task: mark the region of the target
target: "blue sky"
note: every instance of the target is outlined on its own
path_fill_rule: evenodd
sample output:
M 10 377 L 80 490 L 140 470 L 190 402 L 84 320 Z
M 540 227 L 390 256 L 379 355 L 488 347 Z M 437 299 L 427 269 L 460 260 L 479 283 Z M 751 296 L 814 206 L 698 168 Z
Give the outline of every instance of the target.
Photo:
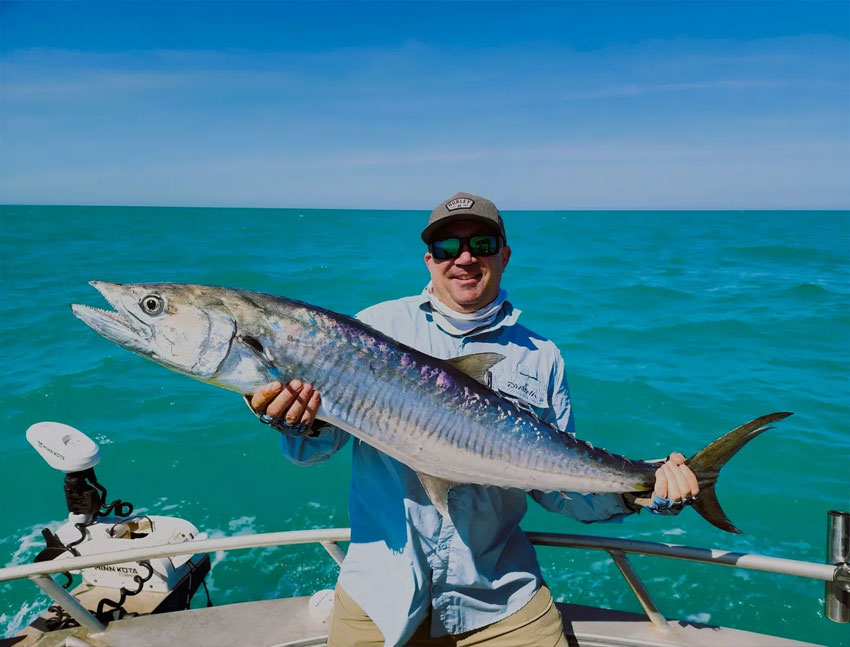
M 109 204 L 427 209 L 459 189 L 489 196 L 505 209 L 850 208 L 850 2 L 640 2 L 490 3 L 18 2 L 1 0 L 0 11 L 0 203 Z

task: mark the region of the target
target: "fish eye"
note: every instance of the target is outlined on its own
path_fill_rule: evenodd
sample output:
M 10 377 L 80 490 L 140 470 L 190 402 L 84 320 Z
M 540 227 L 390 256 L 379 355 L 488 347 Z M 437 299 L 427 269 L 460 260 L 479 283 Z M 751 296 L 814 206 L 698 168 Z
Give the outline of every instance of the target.
M 151 294 L 143 297 L 139 303 L 141 309 L 146 313 L 150 315 L 157 315 L 163 312 L 165 304 L 164 300 L 158 295 Z

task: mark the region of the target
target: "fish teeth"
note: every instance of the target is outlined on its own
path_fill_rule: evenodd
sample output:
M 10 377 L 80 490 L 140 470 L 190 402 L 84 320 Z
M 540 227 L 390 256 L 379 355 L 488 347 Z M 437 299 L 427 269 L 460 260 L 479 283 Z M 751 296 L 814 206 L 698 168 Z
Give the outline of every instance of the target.
M 92 306 L 82 305 L 77 305 L 77 307 L 88 310 L 96 312 L 110 317 L 118 321 L 122 320 L 123 318 L 121 314 L 114 310 L 107 310 L 100 308 Z

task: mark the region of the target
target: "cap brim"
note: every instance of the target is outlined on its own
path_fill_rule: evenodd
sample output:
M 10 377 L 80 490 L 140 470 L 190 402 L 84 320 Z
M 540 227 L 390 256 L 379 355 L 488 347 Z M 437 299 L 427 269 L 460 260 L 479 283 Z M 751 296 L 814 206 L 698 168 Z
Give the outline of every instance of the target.
M 492 219 L 486 218 L 476 214 L 466 213 L 454 213 L 429 224 L 421 233 L 421 238 L 425 244 L 429 244 L 434 234 L 440 229 L 453 222 L 461 220 L 478 222 L 484 224 L 492 231 L 503 238 L 506 238 L 497 225 L 496 226 Z

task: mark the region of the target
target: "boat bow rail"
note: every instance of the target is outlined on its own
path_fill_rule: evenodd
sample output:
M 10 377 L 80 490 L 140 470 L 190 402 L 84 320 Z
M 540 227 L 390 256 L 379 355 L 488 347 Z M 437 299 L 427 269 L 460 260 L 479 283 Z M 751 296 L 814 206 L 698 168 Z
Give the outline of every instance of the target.
M 607 552 L 617 566 L 642 606 L 653 627 L 662 633 L 669 630 L 667 619 L 657 607 L 628 558 L 629 553 L 727 566 L 737 568 L 790 575 L 825 581 L 828 591 L 833 591 L 831 621 L 848 622 L 847 601 L 850 596 L 850 567 L 845 556 L 834 548 L 836 543 L 846 548 L 847 537 L 835 539 L 836 534 L 830 525 L 831 537 L 828 558 L 835 563 L 820 563 L 773 557 L 755 554 L 619 538 L 543 532 L 527 532 L 530 541 L 537 545 L 599 550 Z M 341 565 L 344 554 L 338 543 L 350 541 L 350 528 L 325 529 L 277 532 L 188 541 L 176 544 L 167 544 L 9 567 L 0 569 L 0 582 L 29 578 L 82 625 L 96 633 L 105 630 L 103 625 L 49 576 L 55 573 L 120 563 L 207 552 L 315 543 L 321 544 L 337 563 Z M 847 513 L 840 513 L 840 518 L 847 519 Z

